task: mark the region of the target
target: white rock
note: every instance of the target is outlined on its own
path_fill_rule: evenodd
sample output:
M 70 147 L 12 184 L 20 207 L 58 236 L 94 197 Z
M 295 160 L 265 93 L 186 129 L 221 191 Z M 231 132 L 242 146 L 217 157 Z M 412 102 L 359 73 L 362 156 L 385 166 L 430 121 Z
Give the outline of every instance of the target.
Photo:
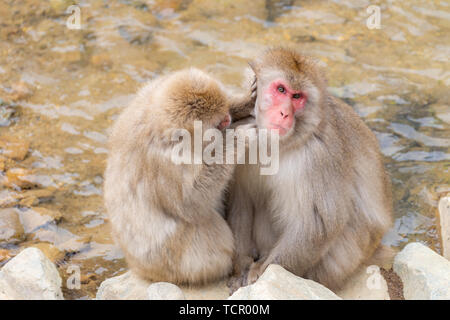
M 441 231 L 441 235 L 443 248 L 443 256 L 449 260 L 450 260 L 450 196 L 446 196 L 441 199 L 439 203 L 439 218 Z
M 322 285 L 311 280 L 301 278 L 291 273 L 278 265 L 269 265 L 263 274 L 254 284 L 239 289 L 228 299 L 233 300 L 319 300 L 337 300 L 342 299 Z
M 230 291 L 227 285 L 227 280 L 222 281 L 202 286 L 197 286 L 181 287 L 185 295 L 187 300 L 223 300 L 227 299 L 230 295 Z
M 168 283 L 164 283 L 164 286 L 161 290 L 161 283 L 152 283 L 139 278 L 131 272 L 127 272 L 122 275 L 111 278 L 103 281 L 97 293 L 96 299 L 101 300 L 142 300 L 155 299 L 164 294 L 164 290 L 168 289 L 167 285 L 176 287 L 176 286 Z M 193 287 L 181 287 L 183 298 L 179 295 L 179 299 L 198 300 L 208 300 L 225 299 L 229 296 L 225 281 L 223 281 L 205 286 Z M 155 288 L 162 291 L 155 293 Z M 149 288 L 151 294 L 149 297 Z
M 183 291 L 177 286 L 173 284 L 165 282 L 158 282 L 150 285 L 147 290 L 147 293 L 149 300 L 186 300 Z
M 0 271 L 0 299 L 46 300 L 60 300 L 64 298 L 61 290 L 61 278 L 54 264 L 37 248 L 26 248 L 7 263 Z
M 383 276 L 381 275 L 379 266 L 374 265 L 369 266 L 365 266 L 361 268 L 350 278 L 342 289 L 337 292 L 338 296 L 346 300 L 390 300 L 387 283 Z
M 425 246 L 419 243 L 410 243 L 395 257 L 394 264 L 394 270 L 399 276 L 403 283 L 404 299 L 413 300 L 419 299 L 424 300 L 433 300 L 450 299 L 450 261 L 449 261 Z
M 147 289 L 150 283 L 140 279 L 137 276 L 130 272 L 126 273 L 106 280 L 102 282 L 97 292 L 96 299 L 99 300 L 147 300 L 148 298 Z

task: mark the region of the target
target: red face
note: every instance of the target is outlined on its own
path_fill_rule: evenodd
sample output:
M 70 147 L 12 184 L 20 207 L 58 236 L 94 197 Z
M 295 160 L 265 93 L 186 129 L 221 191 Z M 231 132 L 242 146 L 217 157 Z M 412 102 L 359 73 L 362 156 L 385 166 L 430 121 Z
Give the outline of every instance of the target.
M 278 130 L 279 135 L 283 136 L 292 128 L 295 122 L 295 113 L 300 110 L 305 106 L 307 99 L 306 92 L 292 90 L 286 82 L 282 80 L 275 80 L 269 85 L 264 93 L 262 113 L 264 123 L 266 128 Z

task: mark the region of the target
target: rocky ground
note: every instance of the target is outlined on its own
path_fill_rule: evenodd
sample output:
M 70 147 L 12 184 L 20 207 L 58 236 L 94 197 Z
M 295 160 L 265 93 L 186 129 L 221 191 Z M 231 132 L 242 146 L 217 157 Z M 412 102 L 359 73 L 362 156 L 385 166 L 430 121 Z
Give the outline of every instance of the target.
M 342 290 L 334 293 L 320 284 L 294 275 L 278 265 L 270 265 L 256 283 L 239 289 L 230 296 L 225 281 L 203 287 L 180 287 L 166 282 L 150 283 L 136 277 L 130 272 L 105 280 L 98 289 L 96 300 L 136 299 L 141 300 L 208 299 L 252 300 L 267 299 L 320 300 L 363 299 L 378 300 L 401 299 L 414 300 L 418 299 L 431 300 L 450 299 L 450 282 L 449 239 L 450 197 L 445 197 L 440 201 L 440 224 L 445 258 L 422 244 L 416 242 L 410 243 L 395 256 L 392 270 L 381 269 L 377 266 L 371 266 L 362 269 L 353 276 Z M 55 265 L 37 248 L 27 248 L 6 263 L 0 271 L 0 299 L 63 299 L 62 289 L 62 281 Z M 16 219 L 12 213 L 4 211 L 2 220 L 14 225 Z M 0 259 L 8 259 L 4 252 L 0 250 Z

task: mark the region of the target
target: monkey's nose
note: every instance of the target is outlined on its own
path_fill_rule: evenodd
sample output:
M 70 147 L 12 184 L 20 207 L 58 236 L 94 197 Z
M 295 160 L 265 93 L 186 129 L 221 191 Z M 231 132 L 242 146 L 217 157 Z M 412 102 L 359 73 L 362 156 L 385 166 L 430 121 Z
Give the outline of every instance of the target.
M 283 119 L 286 119 L 289 115 L 289 113 L 287 112 L 280 111 L 280 113 Z

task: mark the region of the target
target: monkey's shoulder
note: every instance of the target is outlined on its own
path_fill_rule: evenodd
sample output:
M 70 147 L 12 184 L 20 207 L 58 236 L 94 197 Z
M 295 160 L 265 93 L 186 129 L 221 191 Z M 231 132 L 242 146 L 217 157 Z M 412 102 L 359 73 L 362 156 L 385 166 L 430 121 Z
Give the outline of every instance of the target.
M 329 103 L 334 114 L 334 124 L 339 133 L 343 134 L 346 139 L 349 139 L 355 142 L 361 140 L 362 143 L 367 142 L 371 144 L 377 143 L 376 137 L 364 121 L 356 112 L 353 108 L 342 100 L 333 96 L 329 96 Z

